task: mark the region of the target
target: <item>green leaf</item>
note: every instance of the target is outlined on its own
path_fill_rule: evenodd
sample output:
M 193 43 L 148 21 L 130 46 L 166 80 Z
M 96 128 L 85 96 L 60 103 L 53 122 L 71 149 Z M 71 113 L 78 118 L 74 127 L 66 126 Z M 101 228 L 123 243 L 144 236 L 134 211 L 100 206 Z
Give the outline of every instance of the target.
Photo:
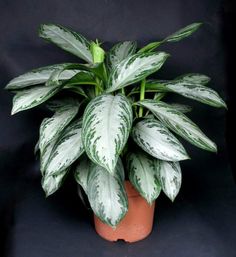
M 217 150 L 215 143 L 210 140 L 199 128 L 196 124 L 191 121 L 188 117 L 171 106 L 161 101 L 157 102 L 154 100 L 144 100 L 140 102 L 139 101 L 139 105 L 143 106 L 150 110 L 163 124 L 194 145 L 205 150 L 216 152 Z
M 176 42 L 181 40 L 189 36 L 195 32 L 202 24 L 203 23 L 193 23 L 183 28 L 172 34 L 166 38 L 165 37 L 164 42 Z
M 70 169 L 68 169 L 61 171 L 59 174 L 46 176 L 43 177 L 41 182 L 42 186 L 43 190 L 44 189 L 46 196 L 47 197 L 57 191 L 61 186 L 64 181 L 65 178 L 69 170 Z
M 153 51 L 162 44 L 166 42 L 176 42 L 181 40 L 189 36 L 195 32 L 202 24 L 203 23 L 193 23 L 179 30 L 161 41 L 152 42 L 142 48 L 138 51 L 138 53 L 151 52 Z
M 83 144 L 82 146 L 81 131 L 81 127 L 82 125 L 80 121 L 76 120 L 77 121 L 74 121 L 64 130 L 62 134 L 56 142 L 51 152 L 50 157 L 46 166 L 46 170 L 45 172 L 47 176 L 57 174 L 69 167 L 74 161 L 80 157 L 80 156 L 84 151 Z
M 132 41 L 123 41 L 125 42 L 120 42 L 113 46 L 107 55 L 107 65 L 109 69 L 114 69 L 121 61 L 135 53 L 137 47 L 137 43 Z
M 195 73 L 187 73 L 189 74 L 184 74 L 180 76 L 179 76 L 174 80 L 180 80 L 188 82 L 193 83 L 204 85 L 210 82 L 211 78 L 203 74 Z
M 36 87 L 31 88 L 27 89 L 24 89 L 20 91 L 14 96 L 13 101 L 12 115 L 18 112 L 32 108 L 44 102 L 50 98 L 58 92 L 62 88 L 59 86 L 46 87 L 44 86 L 38 86 Z
M 55 44 L 64 50 L 69 52 L 84 60 L 89 63 L 93 63 L 92 54 L 91 56 L 90 47 L 90 42 L 81 35 L 64 27 L 58 25 L 50 24 L 42 24 L 40 27 L 39 32 L 39 36 Z
M 183 79 L 177 79 L 179 80 L 168 81 L 170 82 L 161 83 L 161 85 L 158 81 L 155 85 L 155 81 L 148 82 L 147 89 L 150 88 L 155 88 L 160 91 L 167 92 L 173 92 L 183 96 L 200 102 L 214 107 L 222 107 L 226 108 L 226 104 L 218 94 L 217 92 L 210 88 L 194 82 L 189 82 Z
M 177 161 L 184 160 L 189 158 L 184 148 L 180 142 L 169 132 L 169 130 L 158 121 L 154 119 L 144 119 L 135 125 L 132 131 L 132 137 L 135 142 L 146 152 L 156 158 L 169 161 Z
M 135 54 L 125 59 L 117 65 L 111 73 L 108 81 L 108 85 L 107 92 L 112 92 L 119 89 L 129 85 L 137 82 L 145 78 L 149 75 L 159 70 L 166 60 L 169 55 L 164 52 L 157 52 L 155 53 L 143 53 Z
M 92 84 L 96 84 L 95 79 L 95 78 L 92 72 L 85 71 L 81 71 L 79 72 L 72 78 L 67 82 L 65 84 L 64 88 L 68 88 L 76 85 L 81 85 Z
M 24 88 L 30 86 L 45 83 L 50 77 L 54 71 L 67 65 L 69 65 L 69 63 L 66 63 L 62 64 L 57 64 L 49 66 L 39 68 L 28 72 L 13 79 L 7 84 L 6 89 L 11 90 L 16 90 Z M 74 76 L 78 71 L 79 70 L 65 70 L 65 71 L 61 73 L 59 79 L 62 80 L 67 80 Z
M 119 156 L 127 141 L 131 129 L 133 116 L 132 113 L 132 107 L 128 99 L 124 95 L 118 94 L 114 96 L 110 94 L 106 94 L 95 97 L 86 107 L 83 117 L 83 122 L 82 137 L 85 150 L 88 156 L 92 161 L 101 166 L 111 173 L 113 173 Z
M 139 50 L 138 53 L 150 52 L 154 50 L 163 43 L 160 41 L 156 41 L 158 42 L 152 42 L 148 44 Z
M 130 181 L 137 190 L 147 201 L 150 204 L 158 197 L 161 191 L 161 187 L 158 179 L 158 175 L 156 165 L 156 159 L 155 159 L 148 155 L 140 152 L 136 153 L 132 153 L 128 155 L 127 162 L 127 168 L 129 176 Z
M 181 169 L 179 163 L 180 162 L 169 162 L 158 160 L 157 161 L 157 167 L 159 174 L 159 178 L 161 185 L 162 189 L 166 195 L 170 198 L 173 202 L 179 192 L 181 185 L 182 178 Z
M 77 113 L 79 109 L 79 102 L 71 99 L 68 103 L 64 102 L 64 105 L 56 111 L 54 115 L 50 118 L 47 118 L 42 121 L 40 128 L 40 139 L 39 148 L 42 150 L 48 143 L 56 138 L 58 134 L 62 132 L 62 131 L 70 122 L 75 116 Z
M 117 165 L 113 176 L 109 173 L 102 167 L 95 164 L 92 164 L 89 171 L 88 183 L 87 192 L 89 201 L 92 208 L 96 216 L 100 218 L 103 222 L 113 227 L 117 225 L 125 215 L 128 209 L 128 202 L 126 194 L 124 187 L 124 181 L 120 178 L 125 175 L 119 174 L 124 172 L 123 167 Z

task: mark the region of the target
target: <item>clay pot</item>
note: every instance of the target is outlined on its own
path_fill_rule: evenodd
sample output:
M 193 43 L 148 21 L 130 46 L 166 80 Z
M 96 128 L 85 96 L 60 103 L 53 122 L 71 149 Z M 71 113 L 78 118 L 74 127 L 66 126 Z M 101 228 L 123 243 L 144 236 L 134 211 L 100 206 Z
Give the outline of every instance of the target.
M 125 184 L 125 188 L 127 193 L 128 199 L 129 208 L 127 213 L 120 223 L 119 223 L 115 229 L 102 222 L 99 218 L 94 215 L 95 229 L 98 234 L 103 238 L 107 240 L 112 241 L 123 240 L 127 242 L 135 242 L 143 239 L 147 237 L 151 233 L 153 225 L 153 218 L 154 214 L 155 202 L 150 206 L 143 197 L 141 197 L 139 193 L 133 187 L 130 182 L 126 181 Z

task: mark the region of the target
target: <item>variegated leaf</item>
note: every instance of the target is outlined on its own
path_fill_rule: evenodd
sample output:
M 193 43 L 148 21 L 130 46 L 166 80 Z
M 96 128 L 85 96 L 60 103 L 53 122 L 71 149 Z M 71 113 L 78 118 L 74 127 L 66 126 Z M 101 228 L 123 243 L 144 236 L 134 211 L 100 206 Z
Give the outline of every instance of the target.
M 68 172 L 68 169 L 61 171 L 59 174 L 46 176 L 43 177 L 41 182 L 42 186 L 43 190 L 44 189 L 46 196 L 47 197 L 57 191 L 61 186 Z
M 44 175 L 46 171 L 46 168 L 54 147 L 56 142 L 57 142 L 57 138 L 55 139 L 46 145 L 40 152 L 40 170 L 42 175 Z
M 179 163 L 180 162 L 169 162 L 158 160 L 157 161 L 157 167 L 159 174 L 159 178 L 161 185 L 162 189 L 166 195 L 170 198 L 170 200 L 174 201 L 175 198 L 179 192 L 181 185 L 182 178 L 181 169 Z
M 199 84 L 204 85 L 206 84 L 211 80 L 210 77 L 207 76 L 203 74 L 193 73 L 187 73 L 189 74 L 185 74 L 177 77 L 175 80 L 183 80 L 187 82 Z
M 132 41 L 125 41 L 123 42 L 117 43 L 117 44 L 113 46 L 111 50 L 108 52 L 107 57 L 107 65 L 109 69 L 112 69 L 123 60 L 128 57 L 134 54 L 136 50 L 137 46 L 137 43 Z
M 135 54 L 125 59 L 117 65 L 113 71 L 112 71 L 108 81 L 108 85 L 107 92 L 112 92 L 119 89 L 139 81 L 160 69 L 166 60 L 169 55 L 164 52 L 156 52 L 154 53 L 143 53 Z
M 71 101 L 71 102 L 66 105 L 66 104 L 55 112 L 55 114 L 50 118 L 48 118 L 44 119 L 40 127 L 40 142 L 39 146 L 41 150 L 51 141 L 55 139 L 56 137 L 76 115 L 79 109 L 79 102 L 75 101 Z
M 170 104 L 171 106 L 172 107 L 177 110 L 183 113 L 187 113 L 192 111 L 192 107 L 190 106 L 176 103 L 172 103 Z
M 51 42 L 52 42 L 64 50 L 69 52 L 90 63 L 93 63 L 92 54 L 91 56 L 90 47 L 90 42 L 81 35 L 64 27 L 58 25 L 50 24 L 44 24 L 40 26 L 39 35 L 41 37 Z
M 158 175 L 155 163 L 157 159 L 155 159 L 149 155 L 139 152 L 137 153 L 132 153 L 128 155 L 127 162 L 127 170 L 129 175 L 129 179 L 130 181 L 136 189 L 147 201 L 150 204 L 158 197 L 161 191 L 161 187 L 158 179 Z
M 151 111 L 162 123 L 181 136 L 194 145 L 200 148 L 210 151 L 216 152 L 217 148 L 214 142 L 213 142 L 201 131 L 197 125 L 190 120 L 187 116 L 175 109 L 169 105 L 161 101 L 157 102 L 153 100 L 144 100 L 139 102 L 140 105 L 145 107 Z
M 77 163 L 75 170 L 74 175 L 76 182 L 82 186 L 83 190 L 87 193 L 88 185 L 88 178 L 90 167 L 92 163 L 88 157 L 84 154 L 78 161 L 78 165 Z
M 14 96 L 13 101 L 12 115 L 18 112 L 32 108 L 39 105 L 47 100 L 57 93 L 61 88 L 60 86 L 47 87 L 43 86 L 38 86 L 36 87 L 31 88 L 27 89 L 24 89 L 20 91 Z
M 184 160 L 189 158 L 184 148 L 180 142 L 169 132 L 169 130 L 158 121 L 154 119 L 144 119 L 136 124 L 133 128 L 132 133 L 132 137 L 137 144 L 145 151 L 154 157 L 164 160 L 171 161 L 177 161 Z
M 114 227 L 119 223 L 126 213 L 128 209 L 128 203 L 126 193 L 124 187 L 124 183 L 121 179 L 122 175 L 119 175 L 120 169 L 116 168 L 113 176 L 102 167 L 92 163 L 89 173 L 87 193 L 90 204 L 96 216 L 100 218 L 103 222 L 113 227 Z
M 217 92 L 210 88 L 202 85 L 195 82 L 194 83 L 179 79 L 178 80 L 168 81 L 170 82 L 161 83 L 157 82 L 155 85 L 155 81 L 149 82 L 147 88 L 156 88 L 156 90 L 160 89 L 158 90 L 165 92 L 173 92 L 183 96 L 200 102 L 215 107 L 225 107 L 226 109 L 226 104 L 218 94 Z
M 203 23 L 193 23 L 177 31 L 169 36 L 165 39 L 162 41 L 167 42 L 176 42 L 181 40 L 189 36 L 195 32 L 202 24 Z
M 91 160 L 105 168 L 105 169 L 113 174 L 119 155 L 123 149 L 127 141 L 130 131 L 132 123 L 133 116 L 132 115 L 132 107 L 128 99 L 124 95 L 118 94 L 114 96 L 110 94 L 105 94 L 96 97 L 88 104 L 84 113 L 83 118 L 83 124 L 82 135 L 84 147 L 87 154 Z
M 51 75 L 55 70 L 59 68 L 64 67 L 69 64 L 63 63 L 65 64 L 57 64 L 49 66 L 39 68 L 28 72 L 13 79 L 7 84 L 6 89 L 11 90 L 16 90 L 24 88 L 30 86 L 44 83 L 49 79 Z M 59 79 L 62 80 L 67 80 L 74 76 L 78 71 L 79 70 L 65 70 L 65 71 L 61 73 Z
M 80 156 L 84 151 L 83 144 L 82 146 L 81 132 L 82 128 L 80 127 L 82 126 L 81 122 L 76 120 L 69 125 L 62 134 L 58 140 L 55 144 L 53 148 L 49 159 L 47 164 L 45 173 L 47 176 L 57 174 L 71 165 L 74 161 L 80 157 Z

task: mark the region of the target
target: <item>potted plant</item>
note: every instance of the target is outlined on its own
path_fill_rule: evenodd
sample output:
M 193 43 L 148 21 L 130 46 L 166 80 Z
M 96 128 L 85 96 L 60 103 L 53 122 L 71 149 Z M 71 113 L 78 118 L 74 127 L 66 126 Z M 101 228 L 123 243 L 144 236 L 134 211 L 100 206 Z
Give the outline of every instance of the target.
M 217 152 L 216 146 L 185 113 L 191 110 L 189 106 L 163 102 L 167 93 L 175 93 L 214 107 L 227 107 L 224 102 L 217 93 L 205 85 L 211 80 L 208 76 L 195 73 L 182 75 L 172 80 L 157 80 L 149 77 L 158 71 L 170 56 L 165 52 L 155 50 L 164 43 L 176 42 L 190 35 L 200 27 L 201 23 L 194 23 L 160 41 L 154 42 L 138 49 L 136 42 L 128 41 L 117 43 L 106 53 L 98 41 L 89 41 L 81 35 L 62 26 L 51 24 L 40 25 L 39 36 L 82 59 L 87 63 L 65 63 L 52 65 L 33 70 L 11 80 L 5 88 L 15 93 L 13 101 L 12 114 L 35 107 L 43 103 L 52 112 L 51 116 L 44 119 L 40 125 L 38 142 L 34 150 L 40 153 L 40 168 L 42 175 L 42 185 L 47 197 L 58 190 L 69 172 L 74 172 L 74 178 L 87 196 L 92 209 L 95 215 L 95 226 L 98 233 L 103 237 L 109 240 L 123 239 L 130 242 L 139 240 L 147 236 L 151 232 L 153 220 L 154 204 L 161 190 L 173 201 L 180 190 L 181 182 L 181 171 L 179 162 L 188 159 L 189 156 L 181 143 L 174 134 L 178 135 L 197 147 L 208 151 Z

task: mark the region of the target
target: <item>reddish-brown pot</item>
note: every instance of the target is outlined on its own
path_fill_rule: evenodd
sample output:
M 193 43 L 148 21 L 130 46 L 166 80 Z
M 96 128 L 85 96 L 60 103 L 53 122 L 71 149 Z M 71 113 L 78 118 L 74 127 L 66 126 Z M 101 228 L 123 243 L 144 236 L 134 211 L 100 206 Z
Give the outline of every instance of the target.
M 126 181 L 125 184 L 125 188 L 127 193 L 128 199 L 129 208 L 127 213 L 120 223 L 119 223 L 115 229 L 102 222 L 99 218 L 94 215 L 95 228 L 97 233 L 103 238 L 110 241 L 116 241 L 120 239 L 129 242 L 135 242 L 143 239 L 147 237 L 151 233 L 153 225 L 153 218 L 154 214 L 155 202 L 150 206 L 143 197 L 141 197 L 139 193 L 133 187 L 130 182 Z

